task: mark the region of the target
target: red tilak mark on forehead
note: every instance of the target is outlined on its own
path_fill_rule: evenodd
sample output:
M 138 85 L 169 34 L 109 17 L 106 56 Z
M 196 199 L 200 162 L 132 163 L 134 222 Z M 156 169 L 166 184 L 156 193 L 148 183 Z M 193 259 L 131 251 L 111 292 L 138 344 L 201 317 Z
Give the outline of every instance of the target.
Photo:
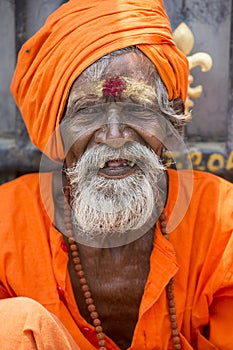
M 126 90 L 127 86 L 126 82 L 124 79 L 117 76 L 115 77 L 107 78 L 103 84 L 103 90 L 102 88 L 103 96 L 105 96 L 116 97 L 121 98 L 123 91 Z

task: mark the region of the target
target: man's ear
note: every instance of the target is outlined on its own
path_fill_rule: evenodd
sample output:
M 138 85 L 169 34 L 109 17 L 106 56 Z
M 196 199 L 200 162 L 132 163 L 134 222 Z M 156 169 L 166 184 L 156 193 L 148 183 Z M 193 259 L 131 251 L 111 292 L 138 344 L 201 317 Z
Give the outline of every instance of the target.
M 67 115 L 69 111 L 67 113 L 68 105 L 68 100 L 67 98 L 66 102 L 62 115 L 60 122 L 61 124 L 61 122 L 66 115 L 67 117 Z
M 174 100 L 173 99 L 172 104 L 173 108 L 175 111 L 176 112 L 179 114 L 183 114 L 185 109 L 184 103 L 181 98 L 178 98 Z
M 157 155 L 162 159 L 162 158 L 165 148 L 163 144 L 161 144 L 158 148 L 156 152 Z

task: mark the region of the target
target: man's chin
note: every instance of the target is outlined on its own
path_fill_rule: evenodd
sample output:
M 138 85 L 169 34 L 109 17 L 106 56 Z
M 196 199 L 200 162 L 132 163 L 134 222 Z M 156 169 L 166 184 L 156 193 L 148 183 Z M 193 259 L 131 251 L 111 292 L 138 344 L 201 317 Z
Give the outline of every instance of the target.
M 139 220 L 138 217 L 133 216 L 131 220 L 128 217 L 127 221 L 123 219 L 122 221 L 117 218 L 114 222 L 106 219 L 106 215 L 105 214 L 101 220 L 100 214 L 97 221 L 90 224 L 86 226 L 84 225 L 80 225 L 78 220 L 74 223 L 75 233 L 75 238 L 77 242 L 82 244 L 87 245 L 94 247 L 113 247 L 125 245 L 137 239 L 142 236 L 147 232 L 154 226 L 155 222 L 155 211 L 153 211 L 153 215 L 147 216 L 147 220 L 143 214 Z M 86 221 L 83 219 L 82 223 Z M 89 229 L 91 225 L 92 229 Z

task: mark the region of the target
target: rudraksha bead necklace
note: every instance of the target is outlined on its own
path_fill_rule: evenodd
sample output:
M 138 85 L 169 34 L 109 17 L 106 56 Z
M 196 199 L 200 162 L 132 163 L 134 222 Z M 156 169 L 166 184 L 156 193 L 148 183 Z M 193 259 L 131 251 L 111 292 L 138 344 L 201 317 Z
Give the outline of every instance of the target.
M 69 187 L 66 185 L 64 193 L 65 194 L 64 209 L 66 235 L 68 238 L 69 248 L 71 253 L 73 264 L 79 280 L 84 297 L 86 305 L 91 317 L 93 325 L 95 329 L 98 342 L 99 346 L 99 350 L 107 350 L 106 346 L 106 342 L 104 333 L 100 318 L 95 306 L 89 286 L 85 276 L 79 254 L 78 246 L 75 240 L 71 220 L 71 214 L 70 207 L 69 203 L 70 197 Z M 172 333 L 173 345 L 174 350 L 181 350 L 180 338 L 178 329 L 176 311 L 174 297 L 174 278 L 171 278 L 166 288 L 166 293 L 168 302 L 169 314 L 171 326 Z M 167 233 L 166 224 L 166 217 L 164 213 L 162 213 L 159 218 L 160 223 L 161 231 L 165 238 L 167 239 L 169 238 Z

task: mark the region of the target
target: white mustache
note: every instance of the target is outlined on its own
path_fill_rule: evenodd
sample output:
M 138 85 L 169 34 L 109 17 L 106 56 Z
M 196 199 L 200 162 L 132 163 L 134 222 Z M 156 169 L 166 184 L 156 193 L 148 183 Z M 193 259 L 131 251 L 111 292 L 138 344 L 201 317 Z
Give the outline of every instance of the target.
M 164 170 L 164 167 L 158 157 L 154 152 L 154 151 L 143 145 L 135 141 L 131 141 L 126 143 L 123 147 L 115 149 L 108 146 L 104 144 L 99 145 L 92 149 L 86 151 L 82 156 L 78 162 L 74 164 L 72 168 L 68 169 L 69 175 L 72 173 L 72 169 L 76 172 L 78 169 L 78 173 L 80 176 L 76 179 L 80 181 L 82 176 L 86 173 L 90 174 L 97 173 L 99 168 L 103 168 L 105 164 L 109 161 L 119 159 L 123 159 L 127 160 L 127 164 L 131 166 L 137 165 L 143 172 L 148 165 L 155 170 Z

